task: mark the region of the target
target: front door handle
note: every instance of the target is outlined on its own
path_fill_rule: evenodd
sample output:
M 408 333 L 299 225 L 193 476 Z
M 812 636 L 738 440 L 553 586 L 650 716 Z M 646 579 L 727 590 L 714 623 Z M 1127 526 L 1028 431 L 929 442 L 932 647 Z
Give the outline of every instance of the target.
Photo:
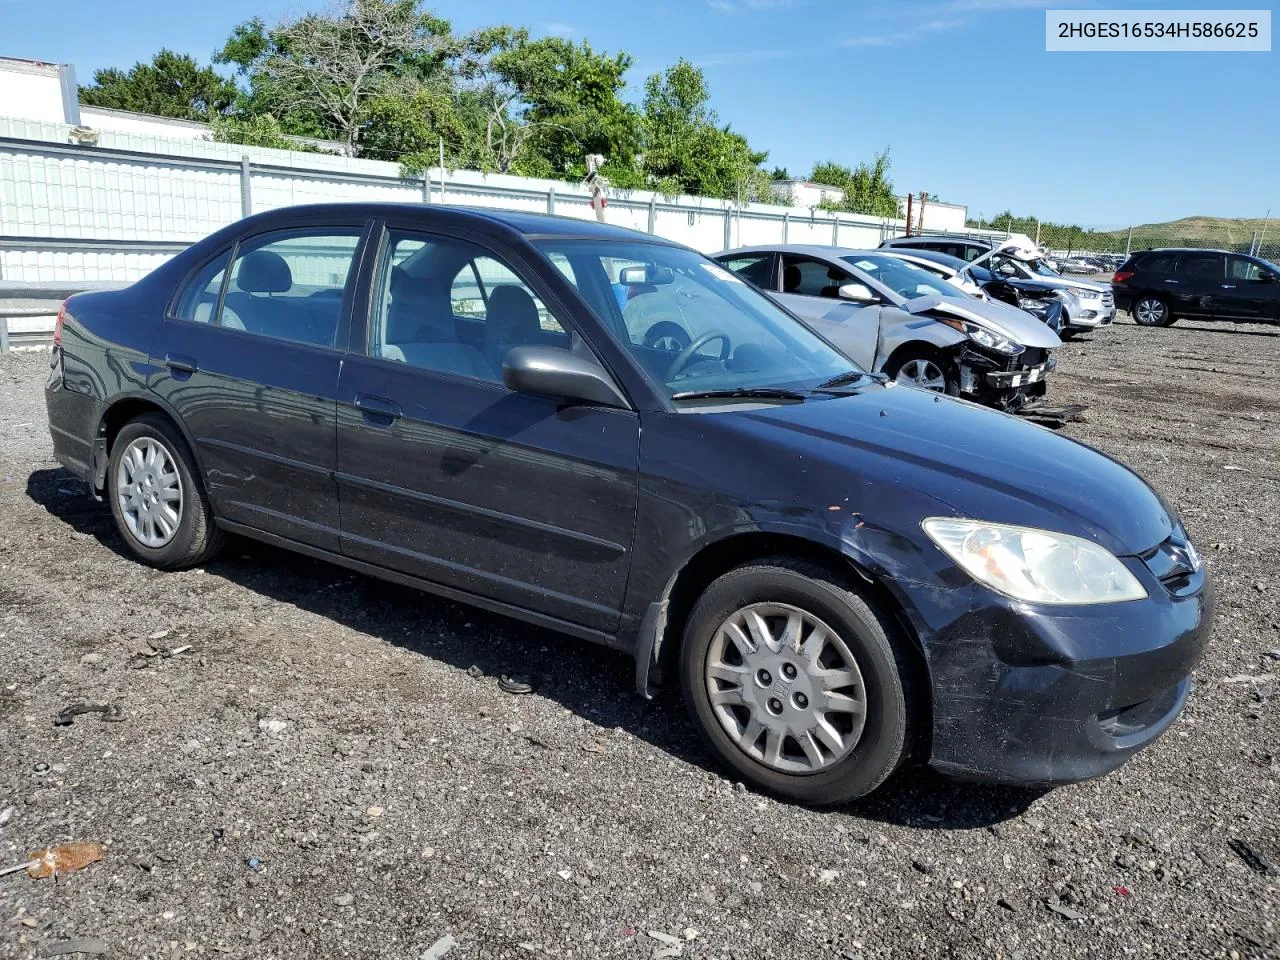
M 187 355 L 168 353 L 164 359 L 165 366 L 175 373 L 184 375 L 188 377 L 198 371 L 198 365 L 196 359 Z
M 1233 284 L 1223 284 L 1221 289 L 1235 289 L 1237 285 Z
M 356 394 L 354 401 L 355 406 L 360 409 L 367 421 L 379 425 L 389 425 L 403 415 L 401 406 L 388 398 L 366 394 Z

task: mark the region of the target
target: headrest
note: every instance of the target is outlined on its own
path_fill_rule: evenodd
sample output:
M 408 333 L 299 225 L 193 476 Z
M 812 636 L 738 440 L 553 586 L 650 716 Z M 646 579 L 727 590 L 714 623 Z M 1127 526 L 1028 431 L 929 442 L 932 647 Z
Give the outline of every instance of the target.
M 240 262 L 236 282 L 238 289 L 250 293 L 284 293 L 292 288 L 292 276 L 288 264 L 279 254 L 265 250 L 257 250 L 243 257 Z
M 800 268 L 794 264 L 788 264 L 784 271 L 784 292 L 788 292 L 796 289 L 801 286 L 803 278 Z
M 504 342 L 511 340 L 526 341 L 536 337 L 540 327 L 539 317 L 533 298 L 521 287 L 509 284 L 496 286 L 488 297 L 486 316 L 486 338 L 491 342 Z

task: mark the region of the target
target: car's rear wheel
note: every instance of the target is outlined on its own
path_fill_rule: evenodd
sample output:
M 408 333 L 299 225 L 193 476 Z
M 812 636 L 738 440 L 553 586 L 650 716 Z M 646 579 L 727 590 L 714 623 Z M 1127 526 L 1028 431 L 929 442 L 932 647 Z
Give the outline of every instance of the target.
M 906 349 L 899 355 L 891 359 L 884 372 L 898 384 L 955 396 L 959 394 L 959 380 L 953 364 L 935 350 L 920 347 Z
M 646 332 L 644 340 L 646 346 L 671 352 L 678 353 L 685 349 L 691 342 L 690 337 L 683 328 L 674 322 L 662 321 L 655 324 Z
M 1152 295 L 1139 298 L 1135 303 L 1132 312 L 1135 322 L 1140 325 L 1166 327 L 1172 325 L 1174 321 L 1167 301 L 1160 297 Z
M 762 789 L 805 803 L 826 804 L 849 800 L 873 792 L 901 763 L 909 750 L 909 666 L 893 640 L 894 626 L 839 577 L 820 565 L 775 557 L 740 567 L 721 576 L 706 589 L 687 621 L 681 653 L 681 678 L 685 699 L 705 739 L 718 757 L 739 775 Z
M 106 491 L 118 529 L 131 551 L 144 562 L 165 569 L 179 569 L 196 565 L 212 557 L 223 544 L 224 536 L 213 523 L 207 496 L 188 446 L 169 420 L 158 414 L 146 414 L 126 424 L 117 435 L 111 449 Z

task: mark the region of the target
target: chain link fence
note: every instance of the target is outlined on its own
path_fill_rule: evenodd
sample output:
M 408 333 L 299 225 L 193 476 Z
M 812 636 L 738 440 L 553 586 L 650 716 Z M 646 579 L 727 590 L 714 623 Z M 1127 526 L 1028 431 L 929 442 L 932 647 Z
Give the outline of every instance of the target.
M 1020 220 L 987 222 L 980 225 L 1010 233 L 1022 233 L 1036 241 L 1048 257 L 1062 265 L 1070 261 L 1068 269 L 1073 271 L 1103 273 L 1116 270 L 1131 253 L 1160 247 L 1215 249 L 1253 255 L 1280 265 L 1280 223 L 1267 216 L 1253 219 L 1192 218 L 1162 225 L 1137 225 L 1112 229 L 1092 229 L 1043 225 L 1033 221 Z

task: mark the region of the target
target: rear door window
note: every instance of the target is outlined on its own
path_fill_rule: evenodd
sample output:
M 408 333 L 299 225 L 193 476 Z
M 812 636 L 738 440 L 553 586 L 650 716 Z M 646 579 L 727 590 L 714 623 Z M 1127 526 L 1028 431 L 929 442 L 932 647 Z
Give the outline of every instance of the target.
M 363 230 L 357 227 L 277 231 L 243 242 L 237 250 L 218 321 L 221 326 L 260 336 L 327 347 L 333 346 L 343 302 L 354 273 L 352 266 Z
M 1137 261 L 1138 268 L 1144 272 L 1161 273 L 1172 273 L 1174 268 L 1175 255 L 1168 253 L 1155 253 L 1146 255 Z
M 1207 254 L 1185 254 L 1180 258 L 1179 271 L 1183 276 L 1198 278 L 1220 280 L 1224 278 L 1224 257 L 1220 254 Z
M 772 254 L 765 253 L 745 255 L 720 261 L 723 266 L 755 285 L 765 289 L 773 289 L 772 276 Z
M 824 261 L 792 255 L 784 255 L 782 259 L 783 267 L 783 292 L 789 294 L 802 295 L 835 299 L 839 299 L 839 286 L 854 279 L 850 273 Z
M 230 250 L 227 250 L 204 266 L 192 277 L 183 291 L 174 314 L 177 318 L 196 322 L 211 323 L 216 312 L 225 274 L 226 266 L 230 259 Z

